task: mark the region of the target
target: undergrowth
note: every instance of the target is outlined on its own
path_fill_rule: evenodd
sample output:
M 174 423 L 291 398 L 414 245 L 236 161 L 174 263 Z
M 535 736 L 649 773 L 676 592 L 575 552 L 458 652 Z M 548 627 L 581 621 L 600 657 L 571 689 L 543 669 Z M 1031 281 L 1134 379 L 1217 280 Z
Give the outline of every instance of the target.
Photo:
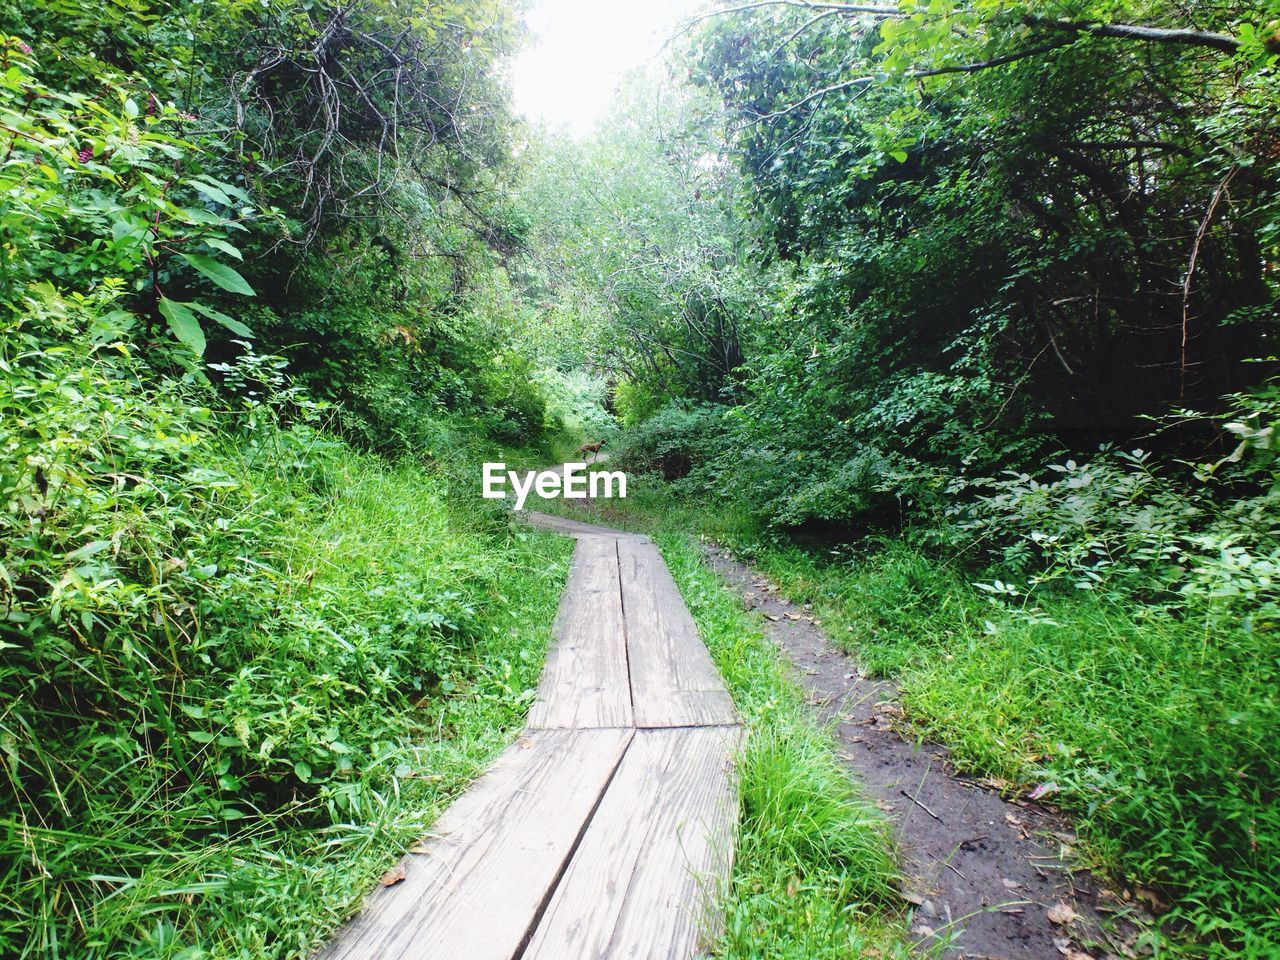
M 557 537 L 509 530 L 501 513 L 484 511 L 441 470 L 357 452 L 315 424 L 323 414 L 261 357 L 241 379 L 254 385 L 228 406 L 199 377 L 159 378 L 111 337 L 110 303 L 49 299 L 46 321 L 92 333 L 50 343 L 17 325 L 0 336 L 0 441 L 8 455 L 0 516 L 0 752 L 0 955 L 23 957 L 293 957 L 305 955 L 348 914 L 375 874 L 518 729 L 537 680 L 567 564 L 567 548 Z
M 836 757 L 830 737 L 814 721 L 800 689 L 752 615 L 743 610 L 740 599 L 706 566 L 696 542 L 686 534 L 669 530 L 658 534 L 657 543 L 748 728 L 748 739 L 738 761 L 741 819 L 735 864 L 725 904 L 725 925 L 716 956 L 797 960 L 835 960 L 851 956 L 908 956 L 894 915 L 901 902 L 895 886 L 897 875 L 888 826 L 882 815 L 858 793 Z
M 851 560 L 830 562 L 793 548 L 757 547 L 752 558 L 794 600 L 813 603 L 830 634 L 855 652 L 870 670 L 897 678 L 909 717 L 921 734 L 949 745 L 960 768 L 1003 779 L 1008 789 L 1051 783 L 1051 800 L 1073 814 L 1083 845 L 1102 867 L 1128 881 L 1156 886 L 1173 905 L 1165 918 L 1167 931 L 1194 931 L 1200 942 L 1179 947 L 1190 955 L 1274 958 L 1280 938 L 1274 878 L 1280 874 L 1280 767 L 1273 748 L 1280 730 L 1279 668 L 1271 635 L 1200 616 L 1174 616 L 1159 610 L 1088 595 L 1040 597 L 1034 607 L 1011 604 L 976 588 L 953 567 L 900 543 L 887 542 Z
M 1080 837 L 1099 865 L 1129 882 L 1156 884 L 1174 905 L 1164 919 L 1170 932 L 1193 930 L 1202 941 L 1179 946 L 1190 955 L 1275 957 L 1277 939 L 1275 877 L 1280 867 L 1280 812 L 1275 803 L 1280 774 L 1273 747 L 1280 725 L 1279 674 L 1269 637 L 1082 595 L 1045 598 L 1031 611 L 995 602 L 948 565 L 896 542 L 849 561 L 832 563 L 795 549 L 757 548 L 753 559 L 793 599 L 814 604 L 831 635 L 852 650 L 870 670 L 899 679 L 904 706 L 919 733 L 949 745 L 958 767 L 1005 780 L 1008 789 L 1051 784 L 1051 800 L 1073 814 Z

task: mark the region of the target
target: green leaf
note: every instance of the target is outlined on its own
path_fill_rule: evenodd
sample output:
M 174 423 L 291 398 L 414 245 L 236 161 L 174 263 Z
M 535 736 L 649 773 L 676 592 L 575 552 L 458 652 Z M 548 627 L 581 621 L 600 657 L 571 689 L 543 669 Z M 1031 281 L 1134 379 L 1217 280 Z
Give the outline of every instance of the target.
M 235 198 L 245 203 L 249 203 L 249 196 L 242 190 L 224 181 L 214 179 L 207 176 L 192 178 L 189 182 L 198 189 L 201 185 L 213 188 L 225 196 Z
M 189 185 L 207 198 L 226 207 L 230 207 L 234 206 L 233 200 L 223 191 L 211 185 L 198 180 L 189 180 Z
M 205 237 L 204 242 L 211 247 L 224 252 L 238 260 L 243 260 L 243 255 L 238 249 L 226 241 L 215 237 Z
M 230 292 L 243 294 L 247 296 L 254 296 L 255 292 L 252 288 L 237 271 L 204 255 L 196 254 L 181 254 L 182 259 L 221 288 Z
M 189 347 L 198 355 L 202 356 L 206 346 L 206 339 L 199 322 L 188 305 L 162 297 L 159 303 L 159 310 L 166 320 L 171 331 L 178 340 Z
M 77 560 L 86 558 L 102 551 L 110 546 L 111 542 L 107 540 L 97 540 L 89 543 L 81 547 L 66 554 L 65 560 L 70 561 Z
M 237 335 L 248 338 L 253 338 L 254 334 L 250 328 L 240 321 L 198 302 L 190 302 L 187 306 L 208 318 L 218 323 Z

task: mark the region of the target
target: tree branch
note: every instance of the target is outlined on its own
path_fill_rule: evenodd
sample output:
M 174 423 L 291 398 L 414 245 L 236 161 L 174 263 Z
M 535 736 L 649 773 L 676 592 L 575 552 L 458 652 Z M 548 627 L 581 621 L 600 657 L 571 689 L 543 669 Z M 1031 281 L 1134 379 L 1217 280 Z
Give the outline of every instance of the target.
M 1230 54 L 1235 54 L 1241 45 L 1237 39 L 1226 35 L 1188 29 L 1162 28 L 1125 24 L 1107 24 L 1078 21 L 1064 21 L 1028 15 L 1023 21 L 1030 26 L 1065 31 L 1077 35 L 1082 33 L 1102 37 L 1151 42 L 1204 46 Z

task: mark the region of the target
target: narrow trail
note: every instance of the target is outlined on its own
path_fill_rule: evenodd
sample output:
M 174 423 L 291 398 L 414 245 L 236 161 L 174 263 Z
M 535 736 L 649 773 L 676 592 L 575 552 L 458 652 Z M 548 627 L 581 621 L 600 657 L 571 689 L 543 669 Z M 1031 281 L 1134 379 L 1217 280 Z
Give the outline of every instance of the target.
M 729 874 L 738 797 L 731 761 L 743 733 L 734 706 L 662 559 L 649 538 L 531 512 L 528 522 L 576 537 L 577 544 L 539 691 L 524 734 L 438 820 L 431 835 L 414 846 L 317 960 L 564 960 L 596 957 L 680 960 L 697 956 L 716 921 L 711 908 Z
M 814 622 L 779 593 L 768 580 L 724 552 L 712 550 L 707 558 L 720 575 L 765 617 L 766 631 L 790 659 L 821 718 L 832 724 L 842 760 L 867 793 L 897 826 L 900 860 L 906 879 L 903 895 L 913 906 L 909 927 L 922 946 L 941 945 L 946 956 L 990 960 L 1078 960 L 1106 956 L 1133 956 L 1134 927 L 1120 918 L 1141 913 L 1136 906 L 1108 892 L 1088 872 L 1072 867 L 1070 852 L 1075 839 L 1066 820 L 1036 802 L 1005 800 L 999 793 L 954 774 L 945 748 L 904 738 L 896 686 L 864 677 L 853 658 L 834 647 Z

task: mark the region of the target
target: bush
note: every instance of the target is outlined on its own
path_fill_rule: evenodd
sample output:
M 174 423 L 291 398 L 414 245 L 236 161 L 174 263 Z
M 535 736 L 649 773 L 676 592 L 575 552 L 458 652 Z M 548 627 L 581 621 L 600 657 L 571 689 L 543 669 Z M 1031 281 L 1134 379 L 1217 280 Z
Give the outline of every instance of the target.
M 318 409 L 281 376 L 277 360 L 253 356 L 219 371 L 236 404 L 228 409 L 202 378 L 159 379 L 122 346 L 110 291 L 91 299 L 48 297 L 0 332 L 0 443 L 6 451 L 0 521 L 0 619 L 6 656 L 0 668 L 0 739 L 9 775 L 0 802 L 5 895 L 0 898 L 0 953 L 69 943 L 118 955 L 132 949 L 157 956 L 159 939 L 173 947 L 260 935 L 265 926 L 291 930 L 305 948 L 318 932 L 316 910 L 337 922 L 351 891 L 331 883 L 317 899 L 278 896 L 275 911 L 220 930 L 209 913 L 232 911 L 254 872 L 205 861 L 217 849 L 247 855 L 344 822 L 370 822 L 416 773 L 412 744 L 432 716 L 448 731 L 459 694 L 484 714 L 482 730 L 466 734 L 484 751 L 517 721 L 532 692 L 566 556 L 542 539 L 512 541 L 504 528 L 462 515 L 446 496 L 447 480 L 409 463 L 394 468 L 317 430 Z M 256 866 L 259 883 L 297 883 L 298 861 Z M 252 955 L 289 951 L 283 940 Z M 495 637 L 518 640 L 499 654 Z M 32 330 L 61 332 L 51 341 Z
M 531 361 L 516 354 L 508 352 L 494 357 L 489 367 L 482 371 L 480 383 L 482 418 L 488 433 L 497 439 L 508 442 L 530 441 L 540 435 L 544 428 L 547 411 L 546 399 L 535 378 Z
M 671 405 L 664 408 L 654 416 L 621 436 L 621 444 L 615 452 L 614 461 L 619 468 L 639 473 L 658 472 L 667 480 L 678 480 L 688 476 L 695 467 L 706 463 L 717 449 L 717 442 L 724 432 L 721 409 L 712 405 L 690 406 Z

